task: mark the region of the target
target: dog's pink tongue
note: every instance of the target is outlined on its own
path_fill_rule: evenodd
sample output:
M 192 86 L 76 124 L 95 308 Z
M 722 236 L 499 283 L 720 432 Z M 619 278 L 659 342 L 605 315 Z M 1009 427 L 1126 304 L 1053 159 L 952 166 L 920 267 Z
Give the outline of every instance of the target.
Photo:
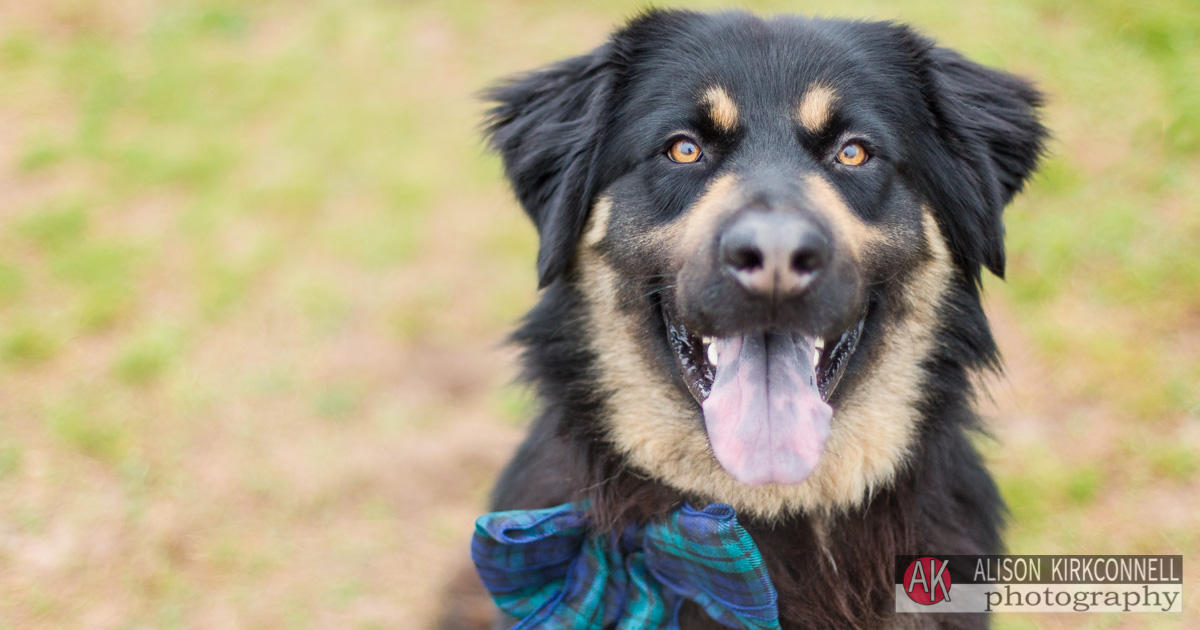
M 791 484 L 804 481 L 816 466 L 829 433 L 832 410 L 820 397 L 812 358 L 815 351 L 813 339 L 776 333 L 760 333 L 713 340 L 717 362 L 713 386 L 702 406 L 707 432 L 716 458 L 728 473 L 743 484 L 758 485 L 769 483 Z

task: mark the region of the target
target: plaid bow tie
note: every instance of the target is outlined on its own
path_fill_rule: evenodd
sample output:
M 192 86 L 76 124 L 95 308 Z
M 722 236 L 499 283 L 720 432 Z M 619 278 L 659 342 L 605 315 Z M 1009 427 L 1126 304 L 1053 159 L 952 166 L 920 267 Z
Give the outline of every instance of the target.
M 699 511 L 686 504 L 661 521 L 627 528 L 617 536 L 590 531 L 584 504 L 566 504 L 554 508 L 490 513 L 478 519 L 471 552 L 481 579 L 502 611 L 521 619 L 511 630 L 546 627 L 585 630 L 614 627 L 620 630 L 678 629 L 678 612 L 685 599 L 695 601 L 716 621 L 727 627 L 744 630 L 779 629 L 776 593 L 758 550 L 748 533 L 738 524 L 732 507 L 716 503 Z

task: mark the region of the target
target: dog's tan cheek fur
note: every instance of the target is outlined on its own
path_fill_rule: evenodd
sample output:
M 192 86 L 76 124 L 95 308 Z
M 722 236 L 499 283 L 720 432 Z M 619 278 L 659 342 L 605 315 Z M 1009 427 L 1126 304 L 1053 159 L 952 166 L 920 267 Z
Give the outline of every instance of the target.
M 607 234 L 612 208 L 612 199 L 605 195 L 597 198 L 590 213 L 583 237 L 583 245 L 587 248 L 594 248 L 602 242 Z
M 749 487 L 734 480 L 714 461 L 697 407 L 655 365 L 638 333 L 646 325 L 616 306 L 621 302 L 619 275 L 591 247 L 580 250 L 581 289 L 586 301 L 601 388 L 609 394 L 607 415 L 609 439 L 633 466 L 680 490 L 711 500 L 725 502 L 742 512 L 770 519 L 796 511 L 827 512 L 859 506 L 875 489 L 889 483 L 907 455 L 919 417 L 917 411 L 923 374 L 918 367 L 932 352 L 938 312 L 952 269 L 945 242 L 928 210 L 923 219 L 929 259 L 914 273 L 907 288 L 903 317 L 884 330 L 872 367 L 836 411 L 825 453 L 813 474 L 803 484 Z M 685 229 L 679 236 L 686 237 L 693 230 Z
M 679 219 L 651 237 L 658 243 L 672 252 L 673 259 L 677 262 L 681 262 L 694 255 L 702 246 L 705 240 L 711 239 L 717 225 L 726 214 L 734 209 L 735 204 L 730 201 L 737 191 L 738 178 L 731 174 L 726 174 L 715 179 L 691 208 Z
M 870 227 L 855 214 L 828 180 L 816 174 L 810 174 L 803 177 L 805 184 L 805 192 L 810 202 L 831 225 L 837 241 L 847 247 L 853 260 L 860 261 L 862 255 L 886 239 L 886 235 L 879 231 Z
M 725 216 L 737 208 L 733 198 L 738 194 L 736 175 L 726 174 L 714 179 L 697 201 L 679 218 L 663 226 L 646 232 L 636 245 L 648 252 L 665 252 L 672 272 L 677 273 L 676 300 L 682 299 L 689 283 L 684 280 L 692 270 L 688 263 L 696 260 L 697 255 Z
M 659 370 L 653 369 L 644 353 L 645 343 L 639 343 L 639 327 L 644 328 L 644 323 L 634 321 L 631 315 L 616 305 L 623 303 L 620 289 L 622 280 L 594 249 L 588 248 L 579 253 L 580 289 L 585 299 L 592 347 L 598 361 L 597 372 L 600 389 L 608 395 L 605 402 L 611 440 L 623 453 L 643 455 L 670 467 L 674 461 L 684 462 L 686 455 L 707 449 L 707 443 L 685 398 Z M 676 453 L 664 452 L 660 442 L 664 436 L 681 436 L 687 443 Z

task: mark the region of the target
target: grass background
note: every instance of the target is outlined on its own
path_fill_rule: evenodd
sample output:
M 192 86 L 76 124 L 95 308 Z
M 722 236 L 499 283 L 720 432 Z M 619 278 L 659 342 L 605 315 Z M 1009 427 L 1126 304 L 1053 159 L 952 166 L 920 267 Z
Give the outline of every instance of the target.
M 508 386 L 514 356 L 499 341 L 535 297 L 533 233 L 475 133 L 482 108 L 471 94 L 499 77 L 589 49 L 641 5 L 631 2 L 335 0 L 304 2 L 49 0 L 0 3 L 0 628 L 218 628 L 419 627 L 433 617 L 442 584 L 465 558 L 465 540 L 494 474 L 519 439 L 529 400 Z M 1192 0 L 993 0 L 967 3 L 865 0 L 843 9 L 808 0 L 747 3 L 751 9 L 902 19 L 975 59 L 1035 78 L 1048 93 L 1053 158 L 1008 212 L 1009 281 L 988 281 L 988 302 L 1009 366 L 986 409 L 997 440 L 984 444 L 1014 514 L 1009 547 L 1019 553 L 1183 553 L 1188 583 L 1200 579 L 1200 241 L 1200 11 Z M 1193 593 L 1182 616 L 1004 616 L 1001 628 L 1181 627 L 1200 620 L 1200 601 Z

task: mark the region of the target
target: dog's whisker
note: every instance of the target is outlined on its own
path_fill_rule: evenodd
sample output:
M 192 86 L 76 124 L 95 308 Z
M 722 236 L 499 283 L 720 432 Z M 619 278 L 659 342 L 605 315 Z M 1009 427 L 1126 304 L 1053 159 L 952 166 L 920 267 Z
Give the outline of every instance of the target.
M 616 308 L 623 308 L 638 301 L 647 299 L 665 290 L 674 289 L 675 285 L 671 284 L 656 288 L 643 295 L 638 296 L 617 304 Z M 551 334 L 551 338 L 556 338 L 563 329 L 569 326 L 583 322 L 589 318 L 589 314 L 585 313 L 566 320 Z M 652 304 L 645 304 L 647 309 L 651 308 Z

